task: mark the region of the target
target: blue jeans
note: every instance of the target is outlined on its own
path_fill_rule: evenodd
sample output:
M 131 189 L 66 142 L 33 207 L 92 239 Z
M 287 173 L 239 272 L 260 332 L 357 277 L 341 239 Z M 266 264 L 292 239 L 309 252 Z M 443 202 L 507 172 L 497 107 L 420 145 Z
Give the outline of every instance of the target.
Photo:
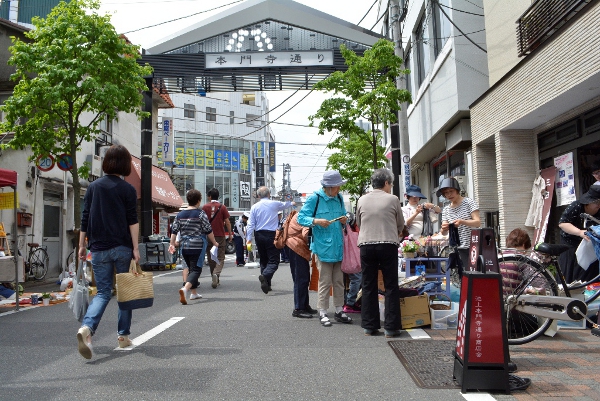
M 294 303 L 295 309 L 304 310 L 309 306 L 309 289 L 308 289 L 310 282 L 310 266 L 308 261 L 293 251 L 292 249 L 288 248 L 288 253 L 292 277 L 294 284 Z
M 113 273 L 116 268 L 116 273 L 124 273 L 129 271 L 130 263 L 132 259 L 132 249 L 124 246 L 119 246 L 108 250 L 92 252 L 92 266 L 96 283 L 97 290 L 97 294 L 92 300 L 82 322 L 82 327 L 85 326 L 89 327 L 92 335 L 95 333 L 104 312 L 112 296 L 113 282 Z M 129 335 L 132 317 L 132 310 L 118 310 L 118 335 Z
M 352 306 L 355 305 L 357 296 L 360 289 L 362 278 L 362 272 L 357 273 L 348 275 L 350 280 L 348 292 L 346 296 L 346 305 Z

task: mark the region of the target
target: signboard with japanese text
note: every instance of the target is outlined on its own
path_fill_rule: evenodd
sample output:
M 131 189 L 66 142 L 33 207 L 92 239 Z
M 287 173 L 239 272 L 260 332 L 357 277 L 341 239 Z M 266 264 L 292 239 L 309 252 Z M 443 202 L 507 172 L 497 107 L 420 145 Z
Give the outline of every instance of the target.
M 162 122 L 162 144 L 161 148 L 162 152 L 162 159 L 164 163 L 170 162 L 174 162 L 173 137 L 173 118 L 169 117 L 163 117 Z
M 275 146 L 275 142 L 269 142 L 269 149 L 268 147 L 269 153 L 269 172 L 276 172 L 276 165 Z
M 557 169 L 555 182 L 556 192 L 557 206 L 561 206 L 568 205 L 576 200 L 574 176 L 573 153 L 570 152 L 554 158 L 554 165 Z
M 404 188 L 406 188 L 410 185 L 411 179 L 410 155 L 406 154 L 405 154 L 401 156 L 402 160 L 402 173 L 404 180 Z
M 333 50 L 319 50 L 317 51 L 291 51 L 269 52 L 235 52 L 213 53 L 206 53 L 206 69 L 243 68 L 254 67 L 258 68 L 271 67 L 324 66 L 333 66 L 334 62 Z
M 264 142 L 256 142 L 255 145 L 255 153 L 254 153 L 256 158 L 264 158 L 265 156 Z
M 262 178 L 264 178 L 264 158 L 257 158 L 255 159 L 256 165 L 256 177 L 257 179 Z
M 540 175 L 544 181 L 545 191 L 543 194 L 544 198 L 542 209 L 541 223 L 539 228 L 536 228 L 534 232 L 533 244 L 545 241 L 545 239 L 552 202 L 554 187 L 554 183 L 556 175 L 556 167 L 552 166 L 542 170 Z
M 179 146 L 174 146 L 174 162 L 177 167 L 196 168 L 211 168 L 245 172 L 250 172 L 249 156 L 234 151 L 217 149 L 215 150 L 202 148 L 198 148 Z
M 233 151 L 231 153 L 231 166 L 232 170 L 236 171 L 240 169 L 240 157 L 239 152 Z
M 231 207 L 236 209 L 239 208 L 239 198 L 240 200 L 239 194 L 238 179 L 238 175 L 239 174 L 235 173 L 231 175 L 231 204 L 230 202 Z
M 250 182 L 240 181 L 240 198 L 243 199 L 250 199 Z

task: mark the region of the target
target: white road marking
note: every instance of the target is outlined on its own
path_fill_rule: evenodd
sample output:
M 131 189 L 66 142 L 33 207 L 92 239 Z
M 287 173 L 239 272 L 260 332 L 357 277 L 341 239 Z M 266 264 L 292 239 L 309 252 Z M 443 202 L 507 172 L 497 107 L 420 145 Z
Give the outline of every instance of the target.
M 185 318 L 186 317 L 174 317 L 163 323 L 143 334 L 139 336 L 132 340 L 133 345 L 129 347 L 123 348 L 118 347 L 114 349 L 117 351 L 127 351 L 131 350 L 149 340 Z
M 177 273 L 182 272 L 179 270 L 172 270 L 174 271 L 169 271 L 169 272 L 157 275 L 155 275 L 154 274 L 153 279 L 157 279 L 156 278 L 168 275 L 175 273 Z
M 495 399 L 494 397 L 487 393 L 461 393 L 461 394 L 465 400 L 470 401 L 494 401 Z
M 0 313 L 0 317 L 16 313 L 17 312 L 21 312 L 27 310 L 35 309 L 41 306 L 42 305 L 37 305 L 39 306 L 31 306 L 23 307 L 21 306 L 19 310 L 14 310 L 7 312 Z
M 415 329 L 408 329 L 406 330 L 413 340 L 414 339 L 430 339 L 431 337 L 422 329 L 417 328 Z

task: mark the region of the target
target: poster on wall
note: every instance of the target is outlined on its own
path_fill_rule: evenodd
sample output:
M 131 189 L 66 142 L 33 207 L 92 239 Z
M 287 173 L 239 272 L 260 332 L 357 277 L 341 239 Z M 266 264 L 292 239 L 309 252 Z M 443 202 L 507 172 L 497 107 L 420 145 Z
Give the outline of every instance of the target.
M 243 199 L 250 199 L 250 182 L 240 181 L 240 198 Z
M 567 205 L 576 200 L 574 178 L 573 157 L 573 153 L 570 152 L 554 158 L 554 165 L 557 169 L 556 174 L 555 185 L 557 204 L 557 206 L 562 206 Z

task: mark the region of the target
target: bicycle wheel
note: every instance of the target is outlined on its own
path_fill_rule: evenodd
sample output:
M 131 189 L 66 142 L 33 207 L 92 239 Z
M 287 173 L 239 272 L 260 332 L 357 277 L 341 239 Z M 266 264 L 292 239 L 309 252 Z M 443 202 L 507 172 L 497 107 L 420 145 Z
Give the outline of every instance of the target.
M 515 303 L 520 295 L 534 293 L 554 296 L 558 296 L 558 286 L 552 274 L 541 264 L 523 255 L 506 255 L 498 257 L 499 268 L 503 278 L 504 309 L 506 320 L 506 330 L 509 345 L 515 345 L 524 344 L 534 340 L 543 334 L 552 323 L 552 319 L 514 310 Z M 515 297 L 510 304 L 508 298 L 511 294 Z
M 37 280 L 42 280 L 45 276 L 47 272 L 49 264 L 49 258 L 47 252 L 42 248 L 38 248 L 30 254 L 29 262 L 31 275 Z
M 75 261 L 75 253 L 74 255 L 75 250 L 73 250 L 68 256 L 66 262 L 66 264 L 63 268 L 61 279 L 64 278 L 68 277 L 68 275 L 71 270 L 74 272 L 75 268 L 71 269 L 71 265 L 76 266 L 74 265 Z

